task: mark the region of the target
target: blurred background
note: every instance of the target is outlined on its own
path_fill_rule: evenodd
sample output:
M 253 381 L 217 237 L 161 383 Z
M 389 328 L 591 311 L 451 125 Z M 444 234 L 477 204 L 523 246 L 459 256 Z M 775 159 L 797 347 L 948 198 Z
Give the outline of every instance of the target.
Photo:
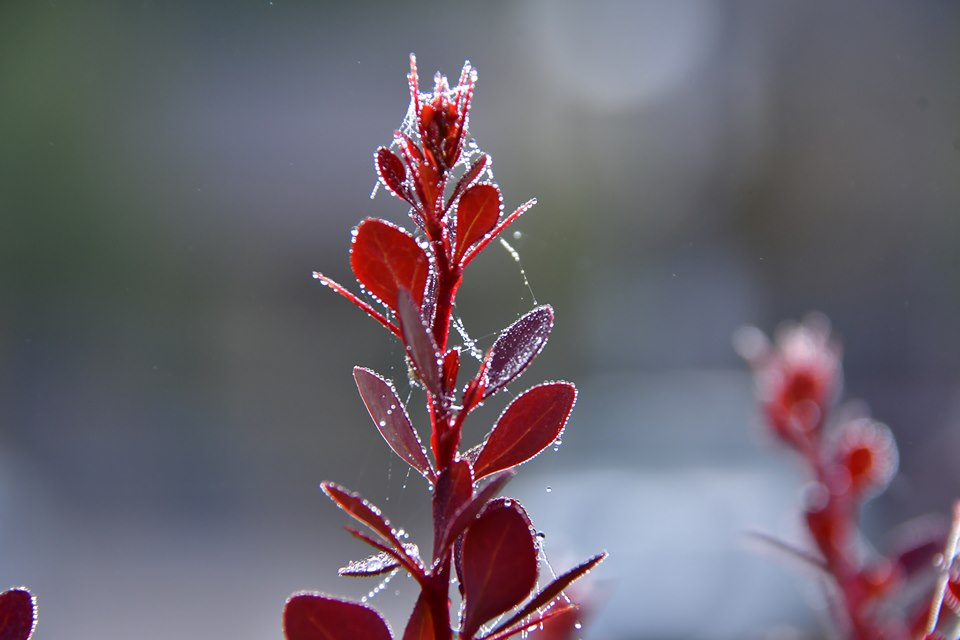
M 561 446 L 525 466 L 507 491 L 526 503 L 557 572 L 604 548 L 612 554 L 580 594 L 594 603 L 584 639 L 821 637 L 822 604 L 810 577 L 745 547 L 742 532 L 758 529 L 803 544 L 796 514 L 805 477 L 760 429 L 749 373 L 731 348 L 731 333 L 746 323 L 765 329 L 815 310 L 827 313 L 844 342 L 847 397 L 864 399 L 902 447 L 900 473 L 889 490 L 865 508 L 866 535 L 879 546 L 895 524 L 928 512 L 945 513 L 960 490 L 960 263 L 960 4 L 947 2 L 646 2 L 521 0 L 475 3 L 144 2 L 4 2 L 0 21 L 0 586 L 27 584 L 40 597 L 39 639 L 279 638 L 283 600 L 294 590 L 315 589 L 359 599 L 377 583 L 337 578 L 336 569 L 367 551 L 340 529 L 347 520 L 317 489 L 326 478 L 361 491 L 428 548 L 426 485 L 390 454 L 368 419 L 350 376 L 353 364 L 373 367 L 409 391 L 400 348 L 376 324 L 310 278 L 315 268 L 349 284 L 349 230 L 368 214 L 403 223 L 406 209 L 382 191 L 373 201 L 373 150 L 389 142 L 407 109 L 407 55 L 416 51 L 426 86 L 436 68 L 455 78 L 467 57 L 480 71 L 470 130 L 493 161 L 508 207 L 539 198 L 510 238 L 521 264 L 496 244 L 470 268 L 457 312 L 481 346 L 535 303 L 553 303 L 558 321 L 547 350 L 511 393 L 546 378 L 574 380 L 582 392 Z M 411 580 L 398 576 L 372 600 L 401 630 L 413 598 Z M 508 396 L 474 420 L 464 437 L 479 442 Z

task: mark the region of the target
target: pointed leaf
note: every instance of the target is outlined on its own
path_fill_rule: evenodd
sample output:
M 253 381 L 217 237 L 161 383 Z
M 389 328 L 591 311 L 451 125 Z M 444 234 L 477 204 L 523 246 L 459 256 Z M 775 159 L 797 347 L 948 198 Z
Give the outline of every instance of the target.
M 536 584 L 538 569 L 538 557 L 530 521 L 516 501 L 500 499 L 493 502 L 467 530 L 462 543 L 462 572 L 464 595 L 464 619 L 462 637 L 471 638 L 483 623 L 517 606 L 530 594 Z
M 317 593 L 302 593 L 291 596 L 284 607 L 283 620 L 284 633 L 287 640 L 391 640 L 392 636 L 386 623 L 376 611 L 362 604 L 340 600 Z
M 455 203 L 463 191 L 472 186 L 483 171 L 489 161 L 489 156 L 483 153 L 468 169 L 457 183 L 447 204 Z
M 456 248 L 454 256 L 454 263 L 458 263 L 469 248 L 490 232 L 496 225 L 502 211 L 502 198 L 498 187 L 494 184 L 482 183 L 468 188 L 461 196 L 457 206 L 456 243 Z
M 527 631 L 528 635 L 522 637 L 533 638 L 537 640 L 568 640 L 574 637 L 580 620 L 580 606 L 573 603 L 557 604 L 544 611 L 538 612 L 536 616 L 532 615 L 520 625 L 480 637 L 480 640 L 505 640 Z
M 335 281 L 319 272 L 313 272 L 313 277 L 329 288 L 342 296 L 378 322 L 388 330 L 399 338 L 401 337 L 400 330 L 381 313 L 375 309 L 366 301 L 361 299 L 344 287 Z
M 0 640 L 26 640 L 32 635 L 36 622 L 34 598 L 30 592 L 23 588 L 14 588 L 0 594 Z
M 397 295 L 397 308 L 403 342 L 408 356 L 425 387 L 433 396 L 442 394 L 440 354 L 432 335 L 423 321 L 419 308 L 407 290 L 401 287 Z
M 545 305 L 532 310 L 504 330 L 497 339 L 487 356 L 484 374 L 484 396 L 490 396 L 519 376 L 544 348 L 553 327 L 554 315 L 552 307 Z
M 514 400 L 506 409 L 485 441 L 475 464 L 475 478 L 479 479 L 489 474 L 516 466 L 534 457 L 553 442 L 562 432 L 576 399 L 576 389 L 571 383 L 555 382 L 535 386 Z
M 372 370 L 360 367 L 354 367 L 354 377 L 362 399 L 373 421 L 384 439 L 395 453 L 432 482 L 435 480 L 435 473 L 419 438 L 393 386 Z
M 400 561 L 387 552 L 381 552 L 361 560 L 350 561 L 347 566 L 338 570 L 339 576 L 352 577 L 368 577 L 381 575 L 400 567 Z M 419 547 L 413 543 L 403 543 L 408 556 L 419 558 Z
M 492 240 L 496 238 L 511 224 L 523 214 L 535 205 L 537 201 L 534 198 L 526 202 L 500 221 L 495 228 L 481 238 L 479 242 L 471 249 L 467 253 L 460 262 L 461 267 L 466 267 Z
M 429 262 L 427 255 L 412 236 L 397 227 L 379 219 L 368 218 L 361 222 L 356 231 L 350 253 L 351 266 L 358 281 L 387 306 L 396 311 L 398 289 L 404 288 L 410 291 L 417 306 L 422 302 Z
M 376 170 L 382 182 L 393 195 L 407 202 L 411 202 L 407 185 L 405 184 L 406 170 L 402 160 L 386 147 L 379 147 L 375 155 Z
M 426 592 L 422 592 L 418 598 L 404 632 L 403 640 L 435 640 L 436 636 L 435 622 Z
M 436 557 L 442 557 L 456 540 L 476 518 L 483 509 L 500 491 L 516 473 L 512 469 L 493 476 L 485 486 L 475 493 L 473 497 L 458 510 L 446 528 L 436 553 Z
M 460 362 L 460 353 L 459 348 L 452 348 L 444 356 L 442 371 L 443 379 L 443 383 L 446 389 L 452 390 L 456 388 Z
M 390 557 L 394 558 L 407 572 L 419 582 L 423 584 L 426 578 L 425 572 L 419 557 L 413 558 L 407 553 L 407 545 L 403 545 L 405 550 L 401 551 L 379 541 L 370 536 L 359 531 L 349 526 L 344 526 L 345 530 L 351 535 Z
M 607 557 L 607 552 L 602 552 L 559 576 L 543 589 L 509 619 L 497 627 L 489 636 L 492 636 L 517 624 L 526 617 L 532 614 L 538 609 L 544 606 L 562 593 L 572 583 L 586 574 Z
M 361 495 L 330 482 L 325 482 L 321 484 L 323 490 L 337 505 L 351 516 L 366 525 L 401 553 L 405 553 L 404 548 L 387 520 L 378 508 L 365 500 Z
M 456 514 L 473 497 L 473 486 L 474 480 L 472 468 L 466 460 L 461 459 L 454 462 L 439 474 L 433 497 L 434 541 L 434 560 L 439 559 L 441 550 L 439 545 L 447 536 L 447 531 Z

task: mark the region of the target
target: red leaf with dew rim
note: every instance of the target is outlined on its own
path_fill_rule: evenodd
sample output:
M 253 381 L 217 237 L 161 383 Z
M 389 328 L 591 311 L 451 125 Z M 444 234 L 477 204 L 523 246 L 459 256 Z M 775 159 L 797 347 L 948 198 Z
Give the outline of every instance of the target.
M 14 588 L 0 594 L 0 640 L 26 640 L 32 635 L 36 622 L 34 598 L 28 590 L 21 588 Z
M 551 444 L 562 432 L 576 399 L 577 392 L 573 384 L 565 382 L 543 383 L 528 390 L 514 400 L 505 410 L 483 444 L 474 466 L 475 478 L 479 479 L 487 475 L 516 466 L 534 457 Z
M 368 527 L 391 545 L 403 555 L 406 555 L 406 551 L 388 521 L 377 507 L 370 503 L 359 494 L 348 490 L 331 482 L 323 482 L 320 487 L 338 506 L 351 516 Z
M 461 507 L 450 520 L 436 546 L 435 556 L 439 557 L 443 556 L 483 509 L 499 492 L 514 475 L 515 471 L 509 470 L 493 476 L 485 486 L 474 494 L 472 498 Z
M 435 478 L 435 473 L 419 438 L 393 386 L 372 370 L 360 367 L 354 367 L 354 378 L 363 401 L 374 423 L 384 439 L 394 452 L 416 470 L 433 482 Z
M 484 396 L 490 396 L 519 376 L 539 354 L 546 344 L 554 323 L 554 314 L 551 306 L 545 305 L 532 310 L 502 331 L 487 355 L 484 371 Z
M 422 303 L 429 265 L 428 256 L 411 235 L 397 227 L 380 219 L 367 218 L 357 227 L 350 253 L 351 267 L 358 281 L 386 305 L 396 312 L 398 289 L 404 288 L 410 291 L 414 301 L 418 306 Z
M 486 167 L 489 161 L 489 157 L 486 153 L 482 153 L 478 159 L 474 162 L 457 183 L 447 204 L 452 204 L 457 200 L 464 190 L 472 186 Z
M 467 530 L 463 539 L 461 554 L 462 577 L 464 593 L 464 619 L 462 633 L 463 638 L 471 638 L 483 623 L 513 608 L 525 600 L 535 586 L 538 572 L 538 556 L 529 518 L 515 500 L 499 499 L 493 502 Z
M 375 155 L 375 162 L 378 175 L 385 186 L 393 195 L 407 202 L 412 204 L 408 188 L 405 183 L 406 177 L 406 170 L 402 160 L 386 147 L 379 147 Z
M 470 463 L 463 459 L 459 459 L 439 473 L 432 502 L 434 525 L 434 540 L 439 542 L 447 537 L 447 530 L 455 519 L 456 515 L 473 496 L 474 475 Z M 436 544 L 434 551 L 434 560 L 438 559 L 441 551 L 440 545 Z
M 442 391 L 440 353 L 432 335 L 423 320 L 419 307 L 413 300 L 408 290 L 402 287 L 397 292 L 397 311 L 402 337 L 406 352 L 425 387 L 432 395 L 440 395 Z
M 469 248 L 489 233 L 496 225 L 502 212 L 502 197 L 498 187 L 494 184 L 482 183 L 468 188 L 461 196 L 457 206 L 456 243 L 456 249 L 454 255 L 454 263 L 458 263 Z
M 435 629 L 435 623 L 432 610 L 429 604 L 429 600 L 426 592 L 422 592 L 418 598 L 404 632 L 403 640 L 435 640 L 436 636 Z
M 544 606 L 557 597 L 572 583 L 585 575 L 607 557 L 607 553 L 603 552 L 560 575 L 533 597 L 529 602 L 506 621 L 500 624 L 488 637 L 494 636 L 518 624 L 525 618 L 531 615 L 538 609 Z
M 283 628 L 287 640 L 392 640 L 392 636 L 386 622 L 375 610 L 362 604 L 337 599 L 316 593 L 300 593 L 292 596 L 288 599 L 283 611 Z

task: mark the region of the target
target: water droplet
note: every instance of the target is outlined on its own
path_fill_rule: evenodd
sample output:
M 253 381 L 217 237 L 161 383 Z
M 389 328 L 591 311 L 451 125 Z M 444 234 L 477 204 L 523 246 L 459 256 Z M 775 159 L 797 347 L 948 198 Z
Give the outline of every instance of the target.
M 503 503 L 505 507 L 511 507 L 512 505 L 512 500 L 508 499 L 505 499 Z
M 552 487 L 547 485 L 546 490 L 547 493 L 551 493 L 552 491 Z
M 386 427 L 386 421 L 384 420 L 382 420 L 378 423 L 380 427 Z
M 578 630 L 582 629 L 582 625 L 580 622 L 576 622 L 574 626 L 574 628 Z

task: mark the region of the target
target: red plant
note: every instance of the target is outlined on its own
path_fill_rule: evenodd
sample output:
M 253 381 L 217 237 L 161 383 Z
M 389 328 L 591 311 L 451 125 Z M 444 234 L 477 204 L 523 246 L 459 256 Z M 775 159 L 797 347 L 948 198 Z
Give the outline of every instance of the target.
M 36 611 L 35 600 L 31 593 L 25 588 L 19 587 L 0 593 L 0 640 L 26 640 L 32 636 L 36 623 Z
M 757 537 L 813 568 L 823 579 L 836 628 L 846 637 L 857 640 L 955 640 L 960 634 L 960 567 L 955 559 L 960 528 L 960 502 L 955 510 L 953 530 L 944 546 L 943 531 L 913 531 L 885 554 L 864 548 L 858 524 L 860 507 L 866 499 L 882 491 L 896 472 L 898 458 L 895 440 L 887 427 L 865 416 L 841 411 L 831 415 L 841 387 L 840 345 L 832 338 L 825 317 L 813 316 L 802 324 L 784 328 L 772 346 L 758 330 L 749 328 L 738 335 L 738 348 L 754 369 L 765 423 L 774 435 L 799 455 L 813 481 L 805 499 L 804 522 L 817 553 L 811 554 L 763 536 Z M 919 591 L 924 597 L 911 596 Z
M 552 307 L 538 306 L 502 331 L 467 384 L 460 386 L 461 348 L 449 344 L 453 305 L 467 265 L 535 202 L 531 200 L 504 217 L 502 194 L 489 173 L 490 157 L 472 147 L 468 151 L 468 118 L 477 72 L 467 62 L 455 87 L 438 73 L 432 93 L 421 94 L 415 61 L 411 55 L 410 90 L 412 101 L 405 130 L 396 132 L 394 148 L 380 147 L 374 157 L 380 183 L 394 196 L 406 203 L 417 230 L 415 235 L 384 220 L 367 218 L 354 230 L 350 256 L 352 270 L 363 290 L 375 301 L 369 302 L 319 272 L 314 276 L 357 306 L 403 342 L 411 378 L 423 391 L 430 421 L 430 460 L 391 382 L 369 369 L 356 367 L 353 374 L 363 401 L 377 429 L 394 452 L 428 481 L 432 490 L 433 554 L 422 559 L 415 544 L 404 543 L 382 512 L 359 495 L 328 481 L 322 489 L 341 509 L 369 529 L 369 533 L 347 527 L 349 533 L 373 547 L 377 555 L 341 569 L 342 575 L 377 575 L 401 567 L 419 584 L 420 593 L 402 636 L 405 640 L 491 640 L 502 640 L 534 629 L 576 607 L 561 595 L 564 589 L 606 557 L 601 553 L 563 574 L 534 594 L 538 579 L 539 551 L 527 512 L 516 500 L 495 497 L 521 464 L 536 456 L 560 436 L 577 397 L 573 383 L 545 382 L 520 394 L 507 407 L 482 443 L 461 453 L 461 435 L 465 421 L 482 402 L 515 380 L 542 350 L 554 324 Z M 288 640 L 375 640 L 392 638 L 386 622 L 372 608 L 315 593 L 297 593 L 288 600 L 282 620 Z M 450 578 L 455 578 L 463 604 L 456 620 L 451 620 Z

